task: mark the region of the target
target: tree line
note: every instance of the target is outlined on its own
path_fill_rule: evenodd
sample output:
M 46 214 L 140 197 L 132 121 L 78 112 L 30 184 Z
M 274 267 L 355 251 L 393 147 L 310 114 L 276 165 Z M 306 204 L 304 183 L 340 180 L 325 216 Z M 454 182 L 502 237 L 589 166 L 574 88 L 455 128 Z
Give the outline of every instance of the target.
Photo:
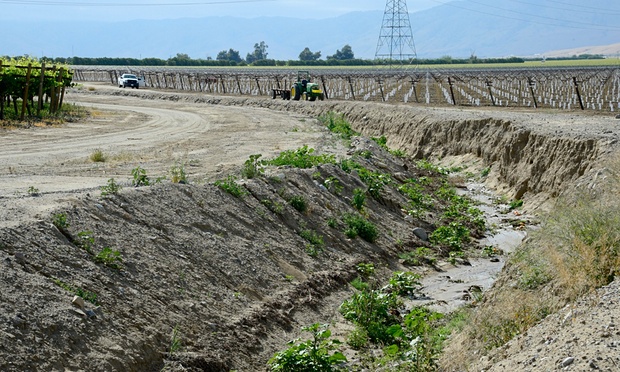
M 116 66 L 120 65 L 139 66 L 195 66 L 216 67 L 239 66 L 358 66 L 383 65 L 395 62 L 383 59 L 362 59 L 356 58 L 351 46 L 347 44 L 333 54 L 321 59 L 322 51 L 313 51 L 306 47 L 300 52 L 297 60 L 277 60 L 268 58 L 268 45 L 262 41 L 254 45 L 254 50 L 250 52 L 243 58 L 240 52 L 232 48 L 220 51 L 215 58 L 197 59 L 191 58 L 188 54 L 178 53 L 173 57 L 167 59 L 153 58 L 99 57 L 72 57 L 40 58 L 49 63 L 60 63 L 70 65 L 99 65 Z M 522 63 L 527 60 L 519 57 L 501 58 L 479 58 L 472 54 L 469 58 L 453 58 L 449 56 L 433 59 L 414 59 L 409 63 L 420 65 L 506 63 Z

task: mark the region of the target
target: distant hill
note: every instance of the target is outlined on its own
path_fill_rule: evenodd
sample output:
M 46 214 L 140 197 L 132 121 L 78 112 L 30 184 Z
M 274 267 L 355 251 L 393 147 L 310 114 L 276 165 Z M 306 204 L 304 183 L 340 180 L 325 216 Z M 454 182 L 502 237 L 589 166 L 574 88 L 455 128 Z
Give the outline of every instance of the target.
M 265 41 L 268 46 L 268 57 L 282 60 L 297 59 L 300 52 L 307 46 L 314 52 L 321 51 L 323 58 L 350 44 L 357 58 L 373 58 L 384 12 L 372 12 L 354 12 L 339 17 L 314 20 L 279 17 L 261 17 L 252 19 L 229 17 L 218 17 L 160 20 L 142 20 L 115 23 L 78 20 L 70 23 L 14 21 L 3 22 L 3 29 L 13 31 L 0 33 L 0 55 L 15 55 L 28 54 L 33 56 L 66 57 L 70 56 L 97 57 L 169 58 L 183 52 L 193 58 L 215 58 L 220 51 L 232 48 L 239 51 L 242 57 L 253 50 L 254 43 Z M 514 2 L 515 12 L 499 11 L 494 5 L 483 6 L 481 2 L 476 3 L 456 1 L 420 12 L 412 13 L 410 17 L 419 58 L 436 58 L 448 55 L 454 57 L 469 57 L 472 53 L 479 57 L 530 56 L 556 50 L 579 48 L 592 45 L 594 40 L 597 45 L 620 43 L 620 26 L 617 20 L 620 10 L 617 0 L 595 0 L 601 11 L 577 13 L 525 2 Z M 607 9 L 612 9 L 608 15 L 602 14 Z M 559 23 L 567 27 L 558 28 Z
M 602 55 L 607 57 L 616 58 L 620 58 L 620 42 L 615 44 L 598 46 L 589 46 L 577 48 L 560 50 L 546 52 L 541 55 L 549 58 L 564 57 L 569 57 L 582 55 L 586 54 L 597 55 Z

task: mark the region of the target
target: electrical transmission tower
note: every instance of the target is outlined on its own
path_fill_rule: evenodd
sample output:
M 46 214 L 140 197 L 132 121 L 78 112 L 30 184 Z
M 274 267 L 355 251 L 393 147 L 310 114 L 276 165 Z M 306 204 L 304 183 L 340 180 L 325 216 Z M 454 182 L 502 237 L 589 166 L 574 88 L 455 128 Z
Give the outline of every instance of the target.
M 396 62 L 400 64 L 406 63 L 410 64 L 417 56 L 407 8 L 406 0 L 387 0 L 382 26 L 380 33 L 376 51 L 375 58 L 386 60 L 390 65 Z

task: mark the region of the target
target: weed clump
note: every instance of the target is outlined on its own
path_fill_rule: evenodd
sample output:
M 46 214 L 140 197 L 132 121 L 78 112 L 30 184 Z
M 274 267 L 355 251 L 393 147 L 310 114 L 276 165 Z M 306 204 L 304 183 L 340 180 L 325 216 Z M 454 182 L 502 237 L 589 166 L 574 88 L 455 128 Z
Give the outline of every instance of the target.
M 247 193 L 241 185 L 236 182 L 236 177 L 230 175 L 225 179 L 219 180 L 215 182 L 216 187 L 217 186 L 226 192 L 232 195 L 237 198 L 245 196 Z
M 358 236 L 367 242 L 374 243 L 378 236 L 378 231 L 375 225 L 370 222 L 363 217 L 359 215 L 351 214 L 346 214 L 342 217 L 344 222 L 347 226 L 347 229 L 345 231 L 345 235 L 350 238 L 354 238 Z
M 262 164 L 277 166 L 291 166 L 296 168 L 305 169 L 324 164 L 335 164 L 336 160 L 334 155 L 327 154 L 319 155 L 313 155 L 314 149 L 306 145 L 296 150 L 290 150 L 284 151 L 277 157 L 271 160 L 264 161 Z

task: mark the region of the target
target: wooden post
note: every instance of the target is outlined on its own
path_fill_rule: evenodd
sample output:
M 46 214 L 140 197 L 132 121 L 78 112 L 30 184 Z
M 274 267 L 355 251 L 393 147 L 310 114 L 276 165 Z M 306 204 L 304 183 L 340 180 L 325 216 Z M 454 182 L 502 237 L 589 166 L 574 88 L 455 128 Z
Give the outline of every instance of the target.
M 56 74 L 56 66 L 53 66 L 52 70 L 53 82 L 50 93 L 50 113 L 54 113 L 55 102 L 56 92 L 55 80 Z
M 57 110 L 60 110 L 62 107 L 63 102 L 64 98 L 65 91 L 64 76 L 63 77 L 65 69 L 61 67 L 59 77 L 58 79 L 61 84 L 60 98 L 58 104 Z
M 4 108 L 5 100 L 4 91 L 2 88 L 2 84 L 0 84 L 0 120 L 3 120 L 4 118 Z M 1 60 L 0 62 L 0 76 L 2 76 L 2 72 L 3 66 Z
M 221 82 L 222 90 L 223 88 L 223 93 L 226 94 L 226 89 L 223 77 L 224 76 L 220 75 L 219 78 Z
M 240 83 L 239 77 L 238 75 L 234 75 L 236 76 L 236 80 L 240 96 L 241 95 L 243 95 L 243 94 Z
M 324 76 L 321 76 L 321 79 L 323 87 L 324 97 L 325 99 L 329 99 L 328 94 L 327 88 L 326 85 L 324 78 Z
M 416 88 L 416 82 L 412 77 L 411 82 L 413 87 L 413 91 L 416 103 L 419 103 L 419 101 Z
M 584 107 L 578 84 L 577 79 L 576 77 L 573 77 L 573 80 L 575 89 L 579 102 L 582 111 L 583 109 L 584 111 Z
M 354 91 L 352 81 L 350 76 L 348 76 L 347 79 L 349 83 L 351 95 L 352 95 L 353 100 L 356 100 Z
M 538 109 L 538 104 L 535 96 L 534 87 L 535 83 L 533 81 L 529 76 L 528 78 L 528 83 L 533 101 L 536 109 L 537 107 Z
M 457 105 L 457 104 L 454 93 L 453 88 L 453 84 L 450 77 L 448 77 L 448 82 L 450 89 L 451 96 L 453 103 L 453 105 Z
M 385 97 L 382 85 L 382 81 L 381 79 L 377 79 L 377 82 L 379 85 L 382 101 L 383 102 L 385 102 Z
M 496 105 L 493 94 L 492 89 L 492 82 L 488 80 L 486 82 L 490 96 L 491 101 L 493 106 L 497 106 Z
M 20 119 L 22 122 L 25 118 L 25 113 L 28 99 L 28 95 L 30 79 L 31 75 L 32 65 L 33 64 L 29 63 L 27 69 L 26 80 L 24 88 L 24 93 L 22 103 L 22 107 L 21 112 Z
M 43 104 L 43 92 L 45 77 L 45 62 L 42 62 L 41 66 L 41 70 L 39 82 L 38 98 L 37 111 L 37 116 L 40 116 Z
M 255 79 L 257 87 L 259 92 L 259 96 L 263 94 L 262 93 L 258 77 L 255 78 Z

